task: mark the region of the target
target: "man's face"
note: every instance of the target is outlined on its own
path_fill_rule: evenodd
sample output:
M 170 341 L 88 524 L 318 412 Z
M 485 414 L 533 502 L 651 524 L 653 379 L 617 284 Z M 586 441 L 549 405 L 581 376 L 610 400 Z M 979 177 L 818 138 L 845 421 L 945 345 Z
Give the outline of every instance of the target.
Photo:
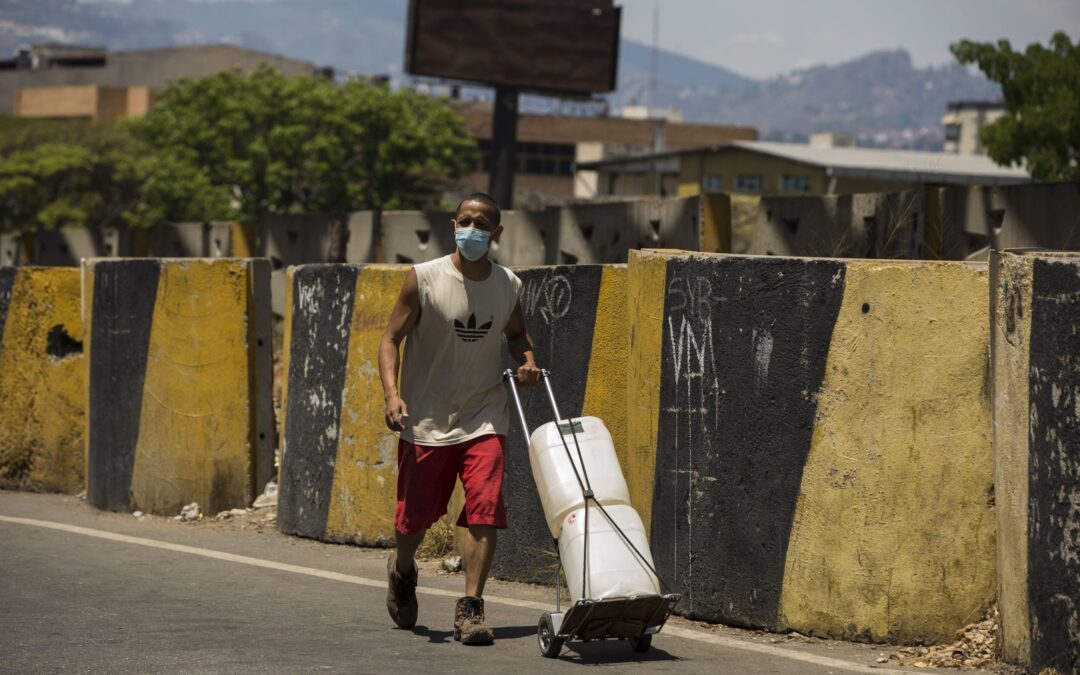
M 472 227 L 490 233 L 492 241 L 497 242 L 503 229 L 501 225 L 494 225 L 494 211 L 488 206 L 476 201 L 465 201 L 461 206 L 452 222 L 455 228 Z

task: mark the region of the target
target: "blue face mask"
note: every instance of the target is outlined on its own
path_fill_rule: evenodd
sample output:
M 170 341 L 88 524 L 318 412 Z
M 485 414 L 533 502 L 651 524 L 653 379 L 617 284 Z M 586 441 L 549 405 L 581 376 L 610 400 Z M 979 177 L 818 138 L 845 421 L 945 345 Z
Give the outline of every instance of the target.
M 484 255 L 488 248 L 491 238 L 491 234 L 485 231 L 472 227 L 460 227 L 455 230 L 455 240 L 458 248 L 463 256 L 470 261 L 477 261 Z

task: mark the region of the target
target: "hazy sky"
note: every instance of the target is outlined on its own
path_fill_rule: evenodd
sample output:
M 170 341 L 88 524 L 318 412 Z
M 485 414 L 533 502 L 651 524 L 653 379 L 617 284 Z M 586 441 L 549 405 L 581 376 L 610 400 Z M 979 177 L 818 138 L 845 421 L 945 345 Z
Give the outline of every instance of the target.
M 1063 30 L 1075 40 L 1080 36 L 1080 0 L 616 0 L 623 8 L 623 36 L 652 44 L 654 6 L 660 7 L 659 47 L 720 65 L 747 76 L 761 77 L 820 63 L 836 63 L 879 49 L 907 48 L 918 66 L 953 61 L 947 45 L 964 38 L 986 41 L 1008 38 L 1016 48 L 1036 41 L 1045 43 L 1055 30 Z

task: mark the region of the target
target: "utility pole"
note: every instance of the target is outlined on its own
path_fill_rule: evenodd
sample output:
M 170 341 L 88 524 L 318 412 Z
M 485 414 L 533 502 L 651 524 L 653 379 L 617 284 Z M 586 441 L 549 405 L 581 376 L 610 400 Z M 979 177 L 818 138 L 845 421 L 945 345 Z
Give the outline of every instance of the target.
M 511 209 L 513 205 L 513 185 L 516 166 L 516 148 L 519 92 L 516 88 L 498 86 L 496 90 L 492 127 L 491 162 L 489 180 L 489 192 L 502 209 Z

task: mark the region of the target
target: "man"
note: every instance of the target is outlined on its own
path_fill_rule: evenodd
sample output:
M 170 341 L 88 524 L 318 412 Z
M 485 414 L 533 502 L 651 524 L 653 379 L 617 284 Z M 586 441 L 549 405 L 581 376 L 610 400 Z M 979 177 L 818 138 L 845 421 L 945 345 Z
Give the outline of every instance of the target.
M 519 301 L 521 282 L 511 271 L 488 260 L 490 242 L 497 242 L 502 231 L 499 208 L 490 196 L 476 192 L 460 202 L 452 222 L 457 248 L 451 255 L 415 266 L 407 275 L 380 345 L 379 360 L 387 426 L 399 434 L 397 500 L 395 517 L 396 549 L 388 561 L 387 609 L 398 627 L 411 628 L 417 621 L 415 554 L 429 526 L 446 513 L 456 477 L 461 477 L 466 502 L 456 524 L 467 529 L 464 554 L 467 594 L 455 604 L 454 637 L 465 644 L 491 644 L 495 638 L 485 622 L 482 594 L 495 549 L 497 529 L 506 527 L 506 513 L 501 494 L 508 415 L 506 395 L 500 372 L 501 335 L 505 333 L 509 352 L 518 364 L 517 379 L 524 387 L 536 384 L 540 378 Z M 407 337 L 400 371 L 401 391 L 397 389 L 400 342 Z

